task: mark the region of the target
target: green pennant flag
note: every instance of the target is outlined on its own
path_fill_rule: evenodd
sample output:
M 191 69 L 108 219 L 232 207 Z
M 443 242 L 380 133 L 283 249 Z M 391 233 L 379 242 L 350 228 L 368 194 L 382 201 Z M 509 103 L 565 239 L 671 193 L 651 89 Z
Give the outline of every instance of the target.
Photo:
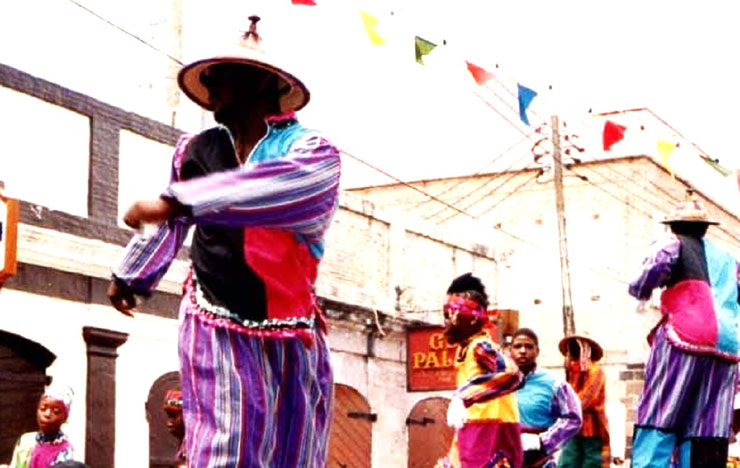
M 423 65 L 422 57 L 429 54 L 437 45 L 431 42 L 416 36 L 415 39 L 415 50 L 416 62 Z
M 704 155 L 701 155 L 701 158 L 709 165 L 719 172 L 724 176 L 728 176 L 732 173 L 730 170 L 719 164 L 719 161 Z

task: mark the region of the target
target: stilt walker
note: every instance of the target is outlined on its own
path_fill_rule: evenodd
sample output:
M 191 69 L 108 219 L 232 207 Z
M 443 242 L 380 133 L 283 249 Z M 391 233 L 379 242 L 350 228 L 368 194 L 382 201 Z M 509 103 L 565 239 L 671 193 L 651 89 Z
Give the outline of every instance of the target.
M 137 295 L 144 296 L 150 293 L 176 256 L 192 224 L 195 228 L 191 250 L 192 270 L 185 283 L 180 312 L 179 348 L 187 464 L 199 468 L 326 467 L 333 384 L 325 322 L 316 304 L 314 286 L 323 249 L 323 238 L 338 203 L 340 164 L 339 151 L 321 135 L 300 125 L 293 113 L 308 104 L 309 92 L 300 80 L 267 58 L 260 48 L 256 17 L 250 17 L 252 23 L 239 45 L 183 67 L 177 78 L 184 93 L 203 108 L 213 111 L 219 126 L 179 139 L 172 164 L 172 182 L 159 199 L 133 203 L 123 220 L 135 229 L 146 223 L 160 223 L 154 235 L 133 237 L 114 272 L 108 295 L 115 308 L 130 315 Z
M 738 355 L 738 262 L 728 253 L 704 237 L 708 227 L 719 223 L 710 219 L 693 192 L 689 190 L 686 200 L 663 222 L 669 225 L 673 235 L 665 241 L 658 243 L 644 262 L 642 275 L 628 287 L 630 294 L 643 301 L 650 299 L 653 289 L 664 287 L 661 297 L 661 319 L 649 336 L 651 351 L 646 368 L 644 389 L 639 404 L 633 447 L 633 468 L 667 467 L 675 453 L 679 467 L 724 468 L 727 462 L 728 443 L 736 384 Z

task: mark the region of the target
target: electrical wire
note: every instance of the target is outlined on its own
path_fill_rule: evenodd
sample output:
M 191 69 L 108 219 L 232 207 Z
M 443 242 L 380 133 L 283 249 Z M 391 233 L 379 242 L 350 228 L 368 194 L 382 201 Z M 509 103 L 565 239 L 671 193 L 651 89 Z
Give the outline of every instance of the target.
M 183 66 L 183 62 L 166 52 L 158 48 L 147 41 L 110 21 L 84 5 L 80 4 L 75 0 L 67 0 L 70 2 L 94 16 L 121 32 L 131 37 L 150 48 L 162 54 L 178 64 Z

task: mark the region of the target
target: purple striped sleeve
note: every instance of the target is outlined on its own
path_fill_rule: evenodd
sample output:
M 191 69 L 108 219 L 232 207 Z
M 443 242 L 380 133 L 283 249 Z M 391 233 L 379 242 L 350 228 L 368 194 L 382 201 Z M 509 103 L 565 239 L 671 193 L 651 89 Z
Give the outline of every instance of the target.
M 465 407 L 490 400 L 494 398 L 508 394 L 518 389 L 523 379 L 523 375 L 516 366 L 499 351 L 488 343 L 482 342 L 476 345 L 473 351 L 476 360 L 484 373 L 476 375 L 471 378 L 457 390 L 457 394 L 463 401 Z
M 638 299 L 642 300 L 646 300 L 651 297 L 653 289 L 662 287 L 670 277 L 673 266 L 679 257 L 680 249 L 680 242 L 677 237 L 672 236 L 665 241 L 658 243 L 653 247 L 651 255 L 648 256 L 643 263 L 643 268 L 640 277 L 638 278 L 629 285 L 629 294 Z
M 113 271 L 114 277 L 134 290 L 137 294 L 146 295 L 155 288 L 159 281 L 164 275 L 183 244 L 190 226 L 189 220 L 181 217 L 159 226 L 155 234 L 145 237 L 137 234 L 130 241 L 124 252 L 123 258 Z M 194 135 L 186 135 L 181 137 L 177 143 L 173 158 L 170 182 L 176 181 L 179 177 L 179 171 L 188 144 L 192 139 Z
M 161 197 L 175 200 L 185 208 L 194 222 L 243 227 L 263 227 L 285 229 L 309 236 L 321 236 L 327 227 L 337 205 L 340 169 L 339 151 L 325 139 L 314 135 L 308 135 L 292 146 L 291 151 L 283 158 L 247 165 L 243 167 L 171 185 Z
M 559 449 L 569 440 L 579 432 L 582 422 L 581 408 L 580 401 L 577 395 L 570 385 L 562 381 L 555 390 L 551 404 L 552 414 L 556 415 L 555 423 L 544 432 L 539 434 L 542 446 L 546 453 L 552 454 Z

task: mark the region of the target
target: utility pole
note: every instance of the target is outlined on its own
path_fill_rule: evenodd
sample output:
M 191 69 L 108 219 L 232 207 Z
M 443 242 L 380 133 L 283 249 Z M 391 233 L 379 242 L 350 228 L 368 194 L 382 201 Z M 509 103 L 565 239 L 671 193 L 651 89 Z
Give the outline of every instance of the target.
M 558 226 L 560 264 L 561 268 L 562 308 L 563 328 L 563 332 L 566 337 L 575 333 L 575 326 L 571 290 L 569 266 L 563 189 L 562 160 L 560 146 L 559 119 L 557 115 L 552 115 L 551 120 L 553 155 L 553 179 L 555 190 L 556 206 Z

